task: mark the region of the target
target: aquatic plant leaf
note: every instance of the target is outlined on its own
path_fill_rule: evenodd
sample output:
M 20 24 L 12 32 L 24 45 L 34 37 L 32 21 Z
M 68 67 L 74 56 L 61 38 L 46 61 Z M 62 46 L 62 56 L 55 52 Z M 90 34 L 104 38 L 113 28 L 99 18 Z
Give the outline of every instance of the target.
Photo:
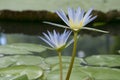
M 39 65 L 41 68 L 47 70 L 45 69 L 49 69 L 49 65 L 44 62 L 44 58 L 38 56 L 24 55 L 18 55 L 14 56 L 9 56 L 1 57 L 0 60 L 0 68 L 9 67 L 9 66 L 22 65 Z
M 59 63 L 59 59 L 58 56 L 53 56 L 55 57 L 49 57 L 45 59 L 45 61 L 46 63 L 51 65 L 52 66 L 53 66 Z M 62 56 L 62 62 L 65 63 L 70 63 L 71 59 L 71 57 L 69 56 Z M 76 57 L 75 60 L 75 64 L 78 64 L 79 66 L 81 59 Z
M 88 76 L 90 75 L 88 75 L 77 70 L 77 72 L 74 68 L 72 71 L 72 76 L 71 74 L 70 80 L 81 80 L 86 77 Z M 47 78 L 47 80 L 59 80 L 59 70 L 53 70 L 55 71 L 50 71 L 52 72 L 48 73 Z M 65 80 L 66 75 L 67 73 L 67 69 L 63 69 L 63 80 Z M 81 75 L 81 76 L 80 77 L 80 75 Z
M 16 76 L 25 75 L 26 74 L 27 75 L 29 80 L 34 79 L 36 79 L 42 76 L 43 72 L 41 68 L 38 66 L 32 66 L 28 65 L 30 66 L 21 65 L 19 66 L 15 66 L 4 68 L 0 68 L 0 73 L 1 77 L 6 77 L 7 76 L 11 77 Z
M 104 12 L 115 9 L 115 10 L 119 10 L 120 8 L 119 4 L 120 2 L 119 0 L 113 0 L 115 1 L 111 0 L 105 0 L 101 1 L 97 0 L 90 0 L 92 1 L 88 0 L 72 0 L 70 1 L 66 0 L 58 2 L 55 0 L 49 0 L 49 2 L 45 2 L 48 0 L 41 0 L 43 1 L 39 0 L 29 2 L 29 0 L 13 0 L 12 4 L 11 2 L 10 4 L 9 0 L 1 0 L 0 3 L 0 9 L 3 10 L 7 9 L 8 10 L 18 11 L 31 10 L 35 11 L 36 10 L 41 10 L 54 11 L 58 9 L 59 7 L 60 9 L 60 5 L 63 9 L 67 9 L 65 8 L 69 6 L 67 5 L 74 7 L 74 8 L 78 6 L 82 7 L 86 10 L 91 7 L 93 7 L 97 10 L 100 11 L 104 11 Z M 30 19 L 34 20 L 34 18 L 30 16 Z M 50 18 L 54 16 L 49 16 L 47 13 L 46 16 L 47 14 Z M 18 4 L 22 4 L 23 5 L 18 5 Z M 45 5 L 49 5 L 49 7 L 47 6 Z M 55 3 L 55 5 L 52 4 Z M 15 6 L 10 6 L 13 5 Z M 38 18 L 37 16 L 36 18 Z M 6 5 L 3 5 L 4 4 Z
M 86 60 L 88 64 L 88 65 L 95 66 L 100 66 L 113 67 L 120 67 L 120 56 L 118 55 L 92 55 L 94 56 L 87 57 Z
M 0 76 L 0 80 L 11 80 L 15 77 L 12 76 Z
M 32 53 L 27 51 L 27 50 L 20 49 L 6 45 L 7 46 L 0 46 L 0 54 L 4 54 L 3 55 L 7 54 L 11 55 L 12 54 L 32 54 Z
M 46 48 L 43 48 L 41 45 L 29 43 L 13 43 L 15 44 L 11 44 L 11 46 L 16 48 L 25 50 L 33 52 L 41 52 L 46 50 Z
M 86 73 L 90 73 L 92 77 L 96 78 L 94 79 L 97 80 L 119 80 L 119 78 L 120 70 L 118 69 L 109 68 L 103 67 L 82 67 L 82 69 L 80 70 L 82 70 Z
M 58 70 L 59 70 L 60 66 L 59 68 L 59 63 L 56 64 L 51 67 L 51 71 Z M 62 62 L 62 67 L 65 68 L 69 68 L 70 63 L 68 62 Z M 80 67 L 81 66 L 80 63 L 74 63 L 74 65 L 72 66 L 76 67 Z
M 10 56 L 8 57 L 0 57 L 0 68 L 7 67 L 12 65 L 16 63 L 17 62 L 13 59 L 14 58 Z
M 41 46 L 36 44 L 26 43 L 16 43 L 12 44 L 3 46 L 0 46 L 0 54 L 32 54 L 32 52 L 38 52 L 39 53 L 46 50 L 46 48 L 44 48 Z
M 16 55 L 18 56 L 13 56 L 14 60 L 15 58 L 16 63 L 13 65 L 39 65 L 41 68 L 47 70 L 45 69 L 49 69 L 49 65 L 45 63 L 44 58 L 37 56 L 32 56 L 28 55 L 24 56 L 20 55 Z
M 118 69 L 105 68 L 99 67 L 74 67 L 71 75 L 70 80 L 84 80 L 86 78 L 90 78 L 90 79 L 91 80 L 91 78 L 96 80 L 119 80 L 119 78 L 120 70 Z M 51 71 L 47 76 L 47 80 L 59 80 L 59 70 L 53 70 L 55 71 Z M 65 79 L 67 72 L 67 68 L 64 68 L 63 71 L 63 77 L 64 79 L 62 80 L 66 80 Z
M 27 76 L 28 75 L 21 75 L 19 76 L 18 76 L 11 80 L 29 80 Z

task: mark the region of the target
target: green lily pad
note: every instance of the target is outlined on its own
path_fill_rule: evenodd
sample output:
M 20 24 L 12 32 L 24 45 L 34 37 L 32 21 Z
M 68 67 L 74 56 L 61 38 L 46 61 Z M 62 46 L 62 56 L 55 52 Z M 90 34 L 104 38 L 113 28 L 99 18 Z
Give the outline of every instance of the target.
M 44 58 L 38 56 L 26 55 L 25 56 L 21 55 L 18 55 L 14 56 L 9 56 L 1 57 L 0 60 L 0 68 L 9 67 L 7 66 L 21 65 L 39 65 L 41 68 L 45 69 L 49 69 L 51 67 L 49 65 L 44 62 Z
M 0 54 L 32 54 L 32 52 L 39 52 L 39 53 L 46 50 L 46 48 L 44 48 L 41 46 L 36 44 L 26 43 L 13 43 L 15 44 L 8 45 L 0 46 Z
M 79 74 L 82 72 L 74 70 L 73 69 L 72 74 L 70 80 L 81 80 L 88 76 L 89 75 L 84 74 L 86 73 Z M 59 70 L 56 70 L 52 71 L 48 74 L 47 75 L 47 80 L 60 80 L 60 74 Z M 66 75 L 67 73 L 67 69 L 63 69 L 63 80 L 65 80 Z M 80 77 L 80 75 L 81 75 L 81 76 Z
M 9 76 L 7 77 L 11 77 L 15 76 L 13 77 L 23 75 L 27 75 L 29 80 L 34 79 L 36 79 L 42 76 L 43 72 L 41 68 L 37 66 L 32 66 L 28 65 L 30 66 L 20 65 L 22 66 L 14 66 L 5 68 L 1 68 L 0 71 L 0 77 L 4 77 Z
M 38 65 L 42 68 L 46 70 L 47 68 L 48 70 L 50 66 L 49 65 L 45 63 L 44 58 L 37 56 L 29 56 L 31 55 L 21 56 L 20 55 L 12 57 L 14 58 L 16 62 L 15 65 Z
M 32 53 L 25 50 L 16 48 L 11 46 L 5 45 L 7 46 L 0 46 L 0 54 L 32 54 Z
M 97 55 L 95 56 L 96 55 L 88 57 L 87 56 L 86 60 L 89 65 L 102 66 L 113 67 L 115 67 L 118 66 L 116 67 L 120 66 L 120 56 L 118 55 Z
M 16 48 L 25 50 L 33 52 L 42 52 L 46 50 L 45 48 L 41 46 L 36 44 L 26 43 L 13 43 L 15 44 L 11 44 L 11 46 Z
M 51 67 L 51 71 L 58 70 L 59 70 L 60 66 L 59 67 L 59 63 Z M 63 68 L 69 68 L 70 63 L 68 62 L 63 62 L 62 65 Z M 72 66 L 75 67 L 80 67 L 80 64 L 76 64 L 76 63 Z
M 98 67 L 74 67 L 72 71 L 72 73 L 70 79 L 71 80 L 87 80 L 84 78 L 91 78 L 97 80 L 119 80 L 119 78 L 120 70 L 118 69 L 104 68 L 100 67 L 102 68 Z M 53 70 L 55 71 L 51 71 L 47 76 L 47 80 L 59 80 L 59 76 L 60 78 L 59 74 L 59 70 Z M 64 68 L 63 71 L 63 80 L 65 80 L 65 79 L 67 72 L 68 69 Z
M 28 75 L 21 75 L 23 76 L 18 76 L 12 80 L 29 80 L 27 76 Z
M 66 9 L 66 6 L 67 8 L 69 4 L 70 7 L 77 8 L 75 7 L 79 6 L 85 9 L 86 10 L 88 10 L 92 5 L 95 9 L 96 10 L 103 11 L 107 12 L 106 11 L 115 9 L 116 10 L 120 10 L 120 5 L 119 7 L 120 0 L 102 0 L 104 1 L 100 0 L 69 0 L 71 1 L 67 0 L 66 0 L 58 2 L 55 0 L 49 0 L 49 2 L 45 2 L 48 0 L 37 0 L 28 2 L 30 1 L 28 0 L 13 0 L 13 2 L 9 2 L 9 0 L 1 0 L 0 3 L 0 10 L 4 10 L 4 9 L 17 11 L 30 10 L 43 10 L 54 11 L 59 9 L 61 5 L 61 8 Z M 55 3 L 55 5 L 52 4 Z M 20 4 L 22 5 L 17 5 Z M 46 6 L 47 5 L 49 6 Z
M 58 56 L 53 56 L 55 57 L 49 57 L 45 59 L 45 62 L 51 65 L 52 66 L 53 66 L 59 63 L 59 59 Z M 71 57 L 67 56 L 62 56 L 62 62 L 65 63 L 70 63 L 71 61 Z M 79 60 L 81 59 L 76 57 L 75 60 L 75 64 L 78 64 L 79 65 L 81 60 Z
M 120 72 L 120 70 L 118 69 L 111 68 L 103 67 L 105 68 L 101 67 L 83 67 L 79 70 L 83 70 L 83 71 L 88 73 L 92 75 L 91 76 L 95 78 L 95 80 L 119 80 Z
M 15 77 L 12 76 L 0 76 L 0 80 L 11 80 Z
M 41 64 L 44 60 L 44 58 L 37 56 L 25 55 L 27 56 L 18 55 L 16 56 L 11 57 L 16 61 L 16 65 L 37 65 Z
M 17 62 L 10 56 L 8 57 L 0 57 L 0 68 L 7 67 L 12 65 Z

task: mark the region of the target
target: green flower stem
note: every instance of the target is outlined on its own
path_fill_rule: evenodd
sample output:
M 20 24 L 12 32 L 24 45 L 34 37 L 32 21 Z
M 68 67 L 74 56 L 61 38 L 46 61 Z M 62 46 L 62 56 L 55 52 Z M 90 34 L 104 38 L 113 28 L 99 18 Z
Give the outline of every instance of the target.
M 62 69 L 62 60 L 61 51 L 58 51 L 59 59 L 60 72 L 60 80 L 64 79 L 63 78 L 63 75 L 62 72 L 63 74 Z
M 71 73 L 74 62 L 74 61 L 76 54 L 77 41 L 77 38 L 78 32 L 74 31 L 74 43 L 72 55 L 71 62 L 67 73 L 66 80 L 69 80 Z

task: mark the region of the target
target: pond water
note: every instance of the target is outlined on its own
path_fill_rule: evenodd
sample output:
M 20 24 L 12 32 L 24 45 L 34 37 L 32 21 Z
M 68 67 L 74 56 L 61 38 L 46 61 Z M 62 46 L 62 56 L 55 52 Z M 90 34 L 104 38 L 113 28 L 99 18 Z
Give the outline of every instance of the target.
M 94 53 L 94 55 L 101 54 L 114 54 L 118 53 L 118 51 L 120 48 L 119 43 L 120 45 L 120 36 L 113 36 L 106 34 L 107 35 L 96 36 L 98 37 L 93 37 L 89 35 L 81 35 L 78 41 L 77 56 L 81 57 L 93 55 Z M 44 45 L 44 42 L 40 40 L 38 36 L 34 35 L 36 36 L 31 35 L 19 34 L 7 34 L 1 33 L 0 38 L 0 44 L 3 45 L 15 43 L 31 43 L 38 44 L 42 45 L 40 44 Z M 57 55 L 55 51 L 50 51 L 48 50 L 46 51 L 39 55 L 45 56 L 44 57 Z M 70 46 L 63 51 L 63 55 L 71 55 L 72 49 L 72 43 Z M 73 36 L 69 37 L 72 38 L 72 37 Z

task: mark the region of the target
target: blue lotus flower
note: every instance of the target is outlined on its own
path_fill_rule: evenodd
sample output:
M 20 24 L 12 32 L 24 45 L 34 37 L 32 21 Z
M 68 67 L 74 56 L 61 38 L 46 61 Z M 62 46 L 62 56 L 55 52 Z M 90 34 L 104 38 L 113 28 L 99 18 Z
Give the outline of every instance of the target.
M 95 19 L 97 16 L 94 16 L 90 13 L 94 10 L 92 8 L 90 9 L 85 13 L 85 11 L 79 7 L 77 10 L 75 10 L 72 8 L 68 8 L 68 18 L 65 13 L 62 9 L 58 11 L 56 11 L 56 12 L 61 19 L 65 22 L 67 26 L 62 25 L 50 22 L 43 21 L 45 22 L 43 23 L 45 23 L 57 26 L 64 28 L 66 28 L 70 29 L 74 31 L 79 31 L 81 29 L 85 29 L 95 31 L 106 33 L 107 33 L 109 32 L 105 31 L 93 28 L 86 27 L 82 27 L 86 25 Z
M 58 11 L 56 12 L 61 19 L 68 25 L 71 29 L 76 31 L 80 29 L 84 26 L 91 22 L 92 21 L 96 18 L 96 16 L 92 17 L 91 13 L 93 9 L 91 8 L 92 9 L 88 10 L 89 11 L 85 14 L 84 10 L 80 9 L 80 6 L 77 10 L 71 9 L 73 8 L 68 8 L 68 19 L 66 16 L 64 12 L 63 11 L 63 10 Z
M 68 46 L 69 45 L 74 41 L 72 40 L 67 43 L 69 37 L 71 33 L 71 31 L 66 31 L 66 30 L 61 34 L 57 32 L 54 30 L 53 29 L 53 33 L 48 31 L 47 30 L 48 34 L 43 33 L 44 37 L 45 38 L 41 37 L 40 38 L 51 47 L 56 50 L 61 50 Z

